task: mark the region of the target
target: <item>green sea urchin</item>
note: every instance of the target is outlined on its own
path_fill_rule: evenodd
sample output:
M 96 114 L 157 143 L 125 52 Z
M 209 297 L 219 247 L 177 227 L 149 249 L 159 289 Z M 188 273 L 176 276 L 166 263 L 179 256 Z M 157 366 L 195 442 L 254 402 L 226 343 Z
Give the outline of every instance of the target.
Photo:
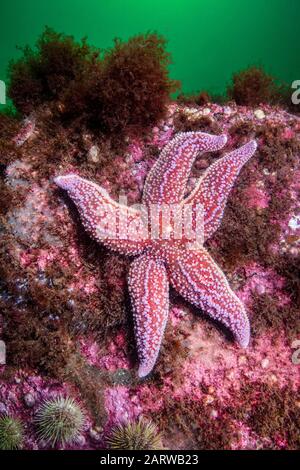
M 130 422 L 126 424 L 119 424 L 113 429 L 111 434 L 107 439 L 107 443 L 110 449 L 135 450 L 159 450 L 163 448 L 161 440 L 162 438 L 155 424 L 142 418 L 141 418 L 136 422 Z
M 0 418 L 0 450 L 13 450 L 21 448 L 23 440 L 23 425 L 19 419 L 13 418 L 7 415 L 5 415 Z
M 40 438 L 48 442 L 53 446 L 56 444 L 61 444 L 63 445 L 75 441 L 84 426 L 84 415 L 79 405 L 71 397 L 58 397 L 44 402 L 38 411 L 35 420 L 38 430 L 38 434 Z

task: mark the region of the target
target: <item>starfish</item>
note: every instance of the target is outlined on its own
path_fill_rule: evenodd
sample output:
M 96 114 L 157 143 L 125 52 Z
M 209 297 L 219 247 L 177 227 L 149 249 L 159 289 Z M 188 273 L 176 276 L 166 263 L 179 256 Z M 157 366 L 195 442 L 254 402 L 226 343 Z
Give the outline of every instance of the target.
M 212 135 L 201 132 L 183 132 L 176 135 L 164 148 L 148 174 L 145 182 L 141 207 L 131 207 L 117 202 L 110 197 L 106 190 L 98 185 L 75 174 L 57 176 L 54 181 L 58 186 L 66 191 L 77 207 L 82 223 L 91 237 L 111 249 L 123 254 L 133 257 L 129 271 L 128 283 L 134 318 L 134 325 L 139 361 L 138 376 L 145 377 L 152 371 L 158 356 L 169 312 L 169 284 L 192 305 L 199 307 L 214 319 L 221 322 L 230 330 L 241 347 L 247 347 L 250 339 L 250 325 L 244 306 L 240 300 L 230 287 L 225 275 L 212 259 L 204 244 L 220 226 L 228 196 L 241 169 L 255 152 L 257 145 L 253 140 L 227 154 L 213 163 L 204 173 L 190 194 L 186 194 L 186 187 L 192 166 L 197 156 L 208 151 L 216 151 L 222 149 L 227 141 L 226 135 Z

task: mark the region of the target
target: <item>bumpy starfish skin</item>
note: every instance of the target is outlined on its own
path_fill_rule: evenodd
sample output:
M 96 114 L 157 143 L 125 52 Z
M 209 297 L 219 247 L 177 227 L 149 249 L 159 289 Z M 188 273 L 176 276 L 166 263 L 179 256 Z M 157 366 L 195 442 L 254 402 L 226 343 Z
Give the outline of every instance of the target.
M 256 150 L 256 142 L 252 141 L 224 156 L 209 167 L 193 191 L 185 198 L 186 184 L 194 161 L 197 155 L 202 152 L 222 149 L 227 140 L 225 135 L 215 136 L 200 132 L 179 133 L 165 148 L 149 173 L 145 183 L 143 201 L 145 207 L 141 211 L 123 206 L 112 200 L 106 191 L 97 185 L 74 174 L 56 177 L 54 180 L 57 185 L 66 190 L 78 209 L 84 226 L 92 237 L 109 248 L 127 255 L 139 255 L 131 264 L 128 281 L 134 316 L 135 333 L 139 360 L 138 376 L 143 377 L 149 374 L 153 368 L 157 359 L 169 311 L 169 282 L 187 300 L 221 322 L 231 330 L 241 347 L 247 347 L 250 336 L 249 321 L 242 303 L 230 288 L 225 276 L 199 241 L 209 238 L 220 225 L 227 199 L 231 189 L 243 165 L 249 160 Z M 183 211 L 187 208 L 191 208 L 191 222 L 193 230 L 188 237 L 185 228 L 179 237 L 175 229 L 178 220 L 182 221 L 177 213 L 168 220 L 166 232 L 163 232 L 164 208 L 175 206 Z M 146 216 L 154 203 L 159 217 L 155 223 Z M 203 216 L 203 224 L 198 224 L 199 214 Z M 153 237 L 153 227 L 156 231 L 156 237 Z
M 137 258 L 132 262 L 129 274 L 129 290 L 132 301 L 134 316 L 135 332 L 140 363 L 139 368 L 139 377 L 148 375 L 155 363 L 158 355 L 169 312 L 169 283 L 166 269 L 163 262 L 147 253 Z

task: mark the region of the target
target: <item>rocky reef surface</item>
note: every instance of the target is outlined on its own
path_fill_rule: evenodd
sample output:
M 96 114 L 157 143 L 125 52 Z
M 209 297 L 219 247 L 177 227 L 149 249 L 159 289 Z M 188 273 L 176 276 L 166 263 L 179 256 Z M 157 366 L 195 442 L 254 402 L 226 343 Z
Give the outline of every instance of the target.
M 1 332 L 6 348 L 6 365 L 1 366 L 0 387 L 0 413 L 20 418 L 26 429 L 23 447 L 29 449 L 47 448 L 49 444 L 37 438 L 35 416 L 41 403 L 56 396 L 72 396 L 84 410 L 85 422 L 81 433 L 72 444 L 63 448 L 97 449 L 106 448 L 106 441 L 113 427 L 120 422 L 133 422 L 142 417 L 155 423 L 161 433 L 164 447 L 171 449 L 300 449 L 300 361 L 297 354 L 297 341 L 300 335 L 300 119 L 277 106 L 261 105 L 257 108 L 227 104 L 184 105 L 171 101 L 166 119 L 140 138 L 127 136 L 125 148 L 118 154 L 109 141 L 98 139 L 87 130 L 51 119 L 51 110 L 44 105 L 23 122 L 4 115 L 0 117 L 1 155 L 1 250 L 0 270 Z M 245 305 L 250 319 L 252 334 L 249 348 L 241 350 L 224 331 L 207 319 L 203 313 L 184 302 L 175 292 L 171 292 L 171 311 L 160 355 L 153 373 L 143 380 L 138 379 L 136 373 L 137 362 L 126 280 L 128 260 L 94 243 L 84 232 L 74 207 L 53 182 L 53 176 L 68 172 L 75 172 L 102 185 L 116 199 L 126 196 L 129 204 L 140 203 L 145 177 L 163 147 L 178 131 L 201 130 L 215 134 L 224 133 L 228 136 L 227 151 L 255 137 L 258 143 L 257 153 L 243 169 L 231 194 L 221 227 L 206 246 L 226 274 L 231 286 Z M 190 191 L 199 176 L 222 152 L 200 156 L 195 163 L 189 183 Z

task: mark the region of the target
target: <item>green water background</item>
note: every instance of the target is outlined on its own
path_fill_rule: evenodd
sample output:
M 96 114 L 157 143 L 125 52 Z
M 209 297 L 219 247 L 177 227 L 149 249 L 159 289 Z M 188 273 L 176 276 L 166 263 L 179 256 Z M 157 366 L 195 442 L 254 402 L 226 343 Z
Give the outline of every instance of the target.
M 5 80 L 8 61 L 20 55 L 15 46 L 33 45 L 45 26 L 50 26 L 60 32 L 73 35 L 77 40 L 87 35 L 89 43 L 100 48 L 107 48 L 111 46 L 115 37 L 125 39 L 140 32 L 157 31 L 168 39 L 168 50 L 172 53 L 173 63 L 170 68 L 171 76 L 181 81 L 184 92 L 193 92 L 205 89 L 213 93 L 223 93 L 233 72 L 254 64 L 261 65 L 274 76 L 289 83 L 300 78 L 300 0 L 254 0 L 250 2 L 235 0 L 66 0 L 46 1 L 42 0 L 2 0 L 0 10 L 0 44 L 1 48 L 0 61 L 0 79 Z

